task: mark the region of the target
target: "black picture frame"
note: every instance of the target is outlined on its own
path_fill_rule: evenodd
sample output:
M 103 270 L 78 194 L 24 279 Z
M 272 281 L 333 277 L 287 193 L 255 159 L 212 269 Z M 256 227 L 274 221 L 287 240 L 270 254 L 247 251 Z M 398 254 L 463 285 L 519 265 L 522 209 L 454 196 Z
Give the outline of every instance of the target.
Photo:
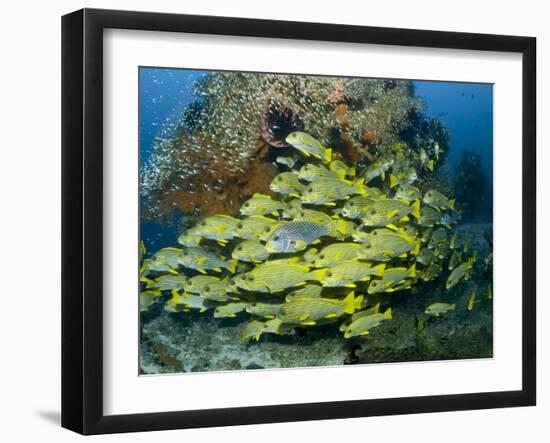
M 82 434 L 94 434 L 297 421 L 536 405 L 536 119 L 536 38 L 524 37 L 370 27 L 172 14 L 83 9 L 64 16 L 62 20 L 62 426 Z M 523 255 L 522 262 L 522 286 L 522 389 L 514 391 L 493 392 L 299 404 L 290 404 L 106 416 L 103 411 L 102 273 L 103 261 L 103 147 L 103 31 L 108 28 L 309 40 L 505 52 L 521 54 L 523 67 L 522 130 Z

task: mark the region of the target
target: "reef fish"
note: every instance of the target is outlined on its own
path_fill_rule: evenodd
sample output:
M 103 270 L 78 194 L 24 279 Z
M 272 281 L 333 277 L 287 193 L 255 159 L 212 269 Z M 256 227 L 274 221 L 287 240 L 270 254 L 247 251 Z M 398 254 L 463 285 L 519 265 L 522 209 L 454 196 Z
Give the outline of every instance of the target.
M 398 187 L 395 193 L 394 198 L 411 201 L 417 200 L 421 198 L 421 193 L 419 189 L 414 186 L 407 184 L 402 184 L 398 186 Z
M 274 230 L 267 239 L 266 244 L 266 248 L 269 252 L 276 253 L 285 253 L 301 251 L 321 237 L 330 233 L 331 227 L 326 225 L 322 225 L 308 221 L 291 221 Z
M 246 308 L 246 312 L 250 314 L 269 319 L 274 318 L 280 313 L 282 309 L 283 303 L 270 303 L 255 302 L 247 304 Z
M 366 184 L 367 183 L 375 178 L 380 176 L 382 180 L 385 180 L 385 174 L 393 165 L 394 161 L 391 159 L 387 160 L 379 160 L 374 162 L 370 164 L 359 173 L 358 177 L 364 179 Z
M 344 261 L 330 268 L 322 270 L 321 284 L 325 287 L 340 287 L 344 286 L 349 287 L 356 287 L 355 282 L 365 281 L 369 280 L 372 276 L 382 276 L 384 272 L 385 266 L 384 264 L 374 266 L 370 263 L 355 261 Z
M 161 294 L 161 292 L 157 290 L 146 290 L 139 293 L 139 306 L 140 312 L 144 312 L 148 310 L 151 306 L 157 302 Z
M 385 271 L 381 279 L 371 281 L 367 290 L 368 294 L 372 294 L 384 292 L 393 292 L 402 289 L 407 289 L 416 277 L 416 267 L 414 263 L 409 269 L 404 267 L 388 268 Z
M 352 219 L 359 219 L 363 216 L 366 211 L 368 211 L 375 201 L 372 197 L 362 196 L 355 196 L 346 201 L 343 206 L 340 212 L 343 216 Z
M 468 280 L 472 271 L 476 258 L 475 254 L 467 261 L 460 264 L 454 268 L 448 277 L 446 283 L 446 289 L 449 289 L 456 285 L 462 278 Z
M 348 261 L 360 258 L 362 258 L 364 249 L 361 244 L 353 243 L 334 243 L 327 246 L 319 252 L 314 262 L 314 266 L 318 268 L 327 267 L 331 267 L 337 265 L 343 261 Z
M 179 274 L 166 274 L 148 282 L 147 289 L 152 288 L 160 290 L 180 290 L 185 288 L 188 284 L 188 280 L 186 276 Z
M 285 298 L 286 301 L 290 301 L 294 299 L 301 298 L 315 298 L 320 297 L 323 290 L 323 287 L 317 284 L 306 284 L 306 285 L 298 289 L 292 291 L 287 294 Z
M 279 216 L 281 210 L 285 208 L 286 205 L 282 201 L 276 200 L 267 195 L 263 194 L 255 193 L 250 199 L 243 203 L 240 209 L 240 213 L 243 215 L 265 215 L 270 214 L 275 216 Z
M 212 215 L 214 216 L 207 217 L 195 226 L 194 230 L 196 234 L 205 238 L 218 241 L 219 243 L 224 244 L 229 240 L 233 239 L 235 234 L 235 230 L 239 220 L 233 217 L 226 215 Z
M 447 208 L 454 209 L 455 205 L 455 199 L 450 200 L 444 195 L 437 190 L 431 189 L 424 195 L 423 202 L 437 209 Z
M 177 240 L 180 245 L 188 247 L 199 246 L 200 243 L 203 237 L 197 233 L 195 228 L 190 228 L 179 236 Z
M 415 182 L 418 178 L 416 170 L 413 168 L 408 169 L 402 172 L 390 175 L 390 189 L 398 185 L 409 185 Z
M 264 232 L 266 227 L 278 222 L 271 218 L 260 215 L 252 215 L 241 220 L 237 223 L 234 232 L 235 237 L 243 239 L 256 239 Z
M 327 169 L 324 165 L 311 163 L 307 163 L 301 167 L 300 170 L 295 172 L 295 173 L 299 179 L 309 182 L 311 182 L 321 178 L 330 178 L 343 179 L 345 176 L 345 172 L 339 172 Z
M 386 226 L 393 227 L 393 224 L 403 220 L 407 222 L 408 218 L 404 218 L 410 214 L 418 219 L 420 215 L 419 210 L 419 202 L 418 200 L 411 204 L 400 200 L 390 199 L 382 199 L 374 202 L 368 211 L 363 214 L 361 219 L 364 225 L 373 227 L 380 226 L 378 227 Z
M 270 189 L 273 191 L 283 195 L 288 195 L 299 198 L 305 187 L 305 185 L 299 181 L 298 177 L 294 173 L 290 172 L 282 172 L 274 177 L 270 185 Z
M 448 312 L 456 309 L 456 304 L 450 304 L 441 302 L 437 302 L 430 305 L 425 309 L 424 313 L 428 315 L 433 315 L 437 317 Z
M 342 300 L 338 299 L 320 298 L 304 298 L 294 299 L 285 303 L 278 317 L 285 323 L 293 323 L 305 325 L 313 325 L 320 320 L 340 317 L 345 314 L 353 314 L 355 310 L 360 309 L 363 298 L 363 296 L 355 297 L 353 292 L 352 292 Z
M 232 260 L 227 261 L 221 258 L 216 254 L 214 252 L 208 251 L 200 247 L 190 247 L 182 250 L 178 258 L 179 264 L 188 269 L 193 269 L 205 274 L 207 270 L 213 270 L 220 273 L 223 269 L 227 269 L 229 272 L 234 273 L 236 268 L 237 261 L 232 259 Z
M 307 157 L 312 156 L 319 159 L 325 163 L 331 162 L 332 156 L 332 150 L 329 148 L 325 148 L 320 142 L 310 135 L 304 132 L 296 131 L 289 134 L 285 140 L 290 145 L 297 149 Z
M 189 279 L 185 288 L 186 292 L 197 294 L 199 294 L 203 297 L 211 300 L 224 301 L 228 299 L 226 292 L 228 285 L 228 279 L 220 279 L 219 277 L 207 275 L 197 275 Z
M 355 320 L 350 323 L 344 330 L 344 337 L 349 338 L 362 335 L 367 335 L 371 329 L 378 326 L 384 321 L 392 319 L 392 311 L 390 307 L 383 313 L 378 313 L 378 312 L 362 315 L 355 314 Z
M 348 198 L 349 196 L 363 193 L 364 191 L 363 181 L 354 182 L 332 178 L 321 178 L 309 184 L 302 193 L 301 199 L 303 203 L 318 205 L 326 205 L 330 206 L 335 205 L 335 201 Z
M 282 263 L 271 263 L 267 261 L 248 272 L 236 275 L 233 279 L 233 284 L 237 287 L 251 292 L 270 293 L 276 293 L 292 287 L 303 285 L 309 280 L 317 280 L 317 275 L 316 271 L 310 271 L 309 267 L 305 265 Z
M 217 306 L 214 311 L 214 317 L 217 318 L 227 318 L 227 317 L 231 318 L 235 317 L 238 313 L 243 311 L 246 309 L 247 303 L 245 302 L 233 302 L 226 304 Z
M 408 254 L 417 255 L 420 249 L 420 241 L 415 235 L 411 236 L 406 233 L 403 229 L 399 229 L 397 232 L 386 228 L 380 228 L 372 231 L 363 245 L 366 251 L 364 258 L 374 260 L 383 260 L 396 257 L 405 258 Z
M 237 245 L 234 249 L 232 253 L 232 258 L 245 262 L 260 263 L 268 259 L 270 254 L 267 250 L 264 244 L 258 240 L 245 240 Z
M 438 223 L 440 219 L 440 215 L 437 210 L 429 206 L 422 206 L 420 210 L 420 216 L 418 222 L 419 225 L 425 227 L 432 227 Z

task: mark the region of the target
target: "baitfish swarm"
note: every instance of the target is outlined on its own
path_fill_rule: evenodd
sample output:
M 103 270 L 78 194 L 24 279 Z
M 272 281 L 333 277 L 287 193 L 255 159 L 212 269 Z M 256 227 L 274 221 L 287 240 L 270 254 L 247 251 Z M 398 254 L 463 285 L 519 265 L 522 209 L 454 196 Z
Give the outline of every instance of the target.
M 142 312 L 163 300 L 165 311 L 185 313 L 194 310 L 211 313 L 215 318 L 234 317 L 244 311 L 251 317 L 241 334 L 244 340 L 259 340 L 262 334 L 293 334 L 296 328 L 313 327 L 337 322 L 345 338 L 363 335 L 392 317 L 390 304 L 392 294 L 435 279 L 443 275 L 446 279 L 445 288 L 449 289 L 472 274 L 477 255 L 458 250 L 452 227 L 459 218 L 454 201 L 432 188 L 423 193 L 413 185 L 411 177 L 394 175 L 390 164 L 376 163 L 357 171 L 307 133 L 295 131 L 285 141 L 296 149 L 292 161 L 280 160 L 283 170 L 272 180 L 271 189 L 277 196 L 255 194 L 241 205 L 239 218 L 221 214 L 206 217 L 179 237 L 180 248 L 164 248 L 142 261 L 140 304 Z M 454 309 L 454 305 L 436 303 L 426 308 L 426 314 L 437 315 Z M 371 182 L 382 183 L 376 188 Z

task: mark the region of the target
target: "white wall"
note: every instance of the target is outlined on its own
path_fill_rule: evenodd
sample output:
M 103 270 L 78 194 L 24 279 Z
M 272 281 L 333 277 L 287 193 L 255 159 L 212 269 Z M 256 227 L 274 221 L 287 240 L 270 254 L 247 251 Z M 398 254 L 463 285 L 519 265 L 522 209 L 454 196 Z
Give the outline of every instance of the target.
M 398 0 L 373 2 L 280 0 L 269 2 L 206 0 L 178 4 L 164 0 L 62 1 L 34 2 L 18 0 L 4 3 L 2 8 L 0 90 L 0 127 L 2 131 L 0 165 L 0 206 L 2 279 L 0 329 L 2 360 L 0 378 L 0 435 L 4 441 L 71 441 L 83 438 L 58 427 L 60 400 L 60 113 L 60 15 L 85 6 L 93 7 L 252 17 L 505 34 L 538 36 L 538 97 L 539 151 L 542 155 L 543 122 L 550 119 L 550 95 L 542 86 L 543 73 L 549 74 L 550 32 L 542 1 L 486 2 L 463 0 L 459 2 Z M 548 345 L 550 326 L 543 314 L 550 306 L 544 296 L 550 287 L 543 277 L 539 280 L 539 407 L 360 419 L 122 435 L 99 437 L 94 441 L 176 441 L 271 442 L 307 440 L 311 441 L 374 440 L 422 442 L 507 441 L 528 440 L 538 442 L 547 441 L 550 436 L 550 386 L 545 376 L 550 368 Z M 545 159 L 539 155 L 539 190 L 541 195 L 549 195 L 549 180 L 542 177 L 542 164 Z M 539 226 L 549 226 L 550 204 L 540 208 Z M 547 229 L 539 229 L 539 251 L 550 244 Z M 539 275 L 547 271 L 550 260 L 547 252 L 539 265 Z M 511 201 L 510 210 L 518 210 Z M 541 111 L 545 101 L 546 115 Z

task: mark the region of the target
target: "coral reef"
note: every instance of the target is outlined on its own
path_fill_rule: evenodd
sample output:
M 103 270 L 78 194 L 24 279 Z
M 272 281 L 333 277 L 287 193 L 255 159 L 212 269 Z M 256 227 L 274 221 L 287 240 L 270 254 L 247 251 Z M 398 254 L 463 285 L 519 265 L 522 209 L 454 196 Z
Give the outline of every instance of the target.
M 437 141 L 442 148 L 447 146 L 443 128 L 434 121 L 425 119 L 419 114 L 422 104 L 415 95 L 410 81 L 230 72 L 213 72 L 196 82 L 194 88 L 197 99 L 186 108 L 180 119 L 180 125 L 173 136 L 156 140 L 153 152 L 141 173 L 142 216 L 146 219 L 160 219 L 176 209 L 188 215 L 195 212 L 203 216 L 216 212 L 232 213 L 249 196 L 247 189 L 265 192 L 267 183 L 276 172 L 271 163 L 285 146 L 284 139 L 289 132 L 303 129 L 340 153 L 345 160 L 364 166 L 381 158 L 395 160 L 397 169 L 405 171 L 415 167 L 421 176 L 424 169 L 419 158 L 419 147 L 424 146 L 429 157 L 435 155 L 434 146 Z

